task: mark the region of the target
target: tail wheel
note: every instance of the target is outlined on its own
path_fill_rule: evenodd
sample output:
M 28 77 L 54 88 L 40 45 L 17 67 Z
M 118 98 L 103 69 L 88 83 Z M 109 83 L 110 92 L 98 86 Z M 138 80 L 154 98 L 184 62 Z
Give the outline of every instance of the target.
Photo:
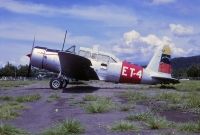
M 51 89 L 56 90 L 58 90 L 62 85 L 62 84 L 61 80 L 57 78 L 52 78 L 54 79 L 51 79 L 49 84 Z

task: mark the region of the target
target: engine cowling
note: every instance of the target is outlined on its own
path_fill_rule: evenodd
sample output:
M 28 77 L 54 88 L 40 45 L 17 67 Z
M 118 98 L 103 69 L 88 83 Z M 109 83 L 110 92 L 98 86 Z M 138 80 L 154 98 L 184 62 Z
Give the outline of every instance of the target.
M 42 69 L 44 69 L 54 72 L 60 72 L 60 63 L 58 55 L 58 50 L 53 50 L 41 47 L 34 47 L 31 55 L 30 61 L 32 66 Z

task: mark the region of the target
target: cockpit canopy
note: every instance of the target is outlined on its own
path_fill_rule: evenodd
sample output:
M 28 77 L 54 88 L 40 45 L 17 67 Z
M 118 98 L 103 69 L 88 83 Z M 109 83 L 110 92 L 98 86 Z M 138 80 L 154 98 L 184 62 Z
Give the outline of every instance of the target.
M 79 55 L 87 58 L 90 59 L 101 62 L 110 63 L 116 63 L 120 61 L 120 60 L 113 55 L 112 54 L 103 52 L 89 48 L 81 47 L 80 46 Z

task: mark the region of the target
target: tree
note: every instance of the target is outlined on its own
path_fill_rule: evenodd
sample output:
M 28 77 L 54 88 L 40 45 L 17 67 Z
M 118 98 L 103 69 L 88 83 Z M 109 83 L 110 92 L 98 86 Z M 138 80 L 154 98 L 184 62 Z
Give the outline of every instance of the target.
M 18 65 L 17 76 L 19 76 L 26 77 L 28 72 L 28 65 L 20 65 L 19 67 Z
M 5 66 L 6 67 L 4 67 L 0 70 L 1 74 L 0 75 L 3 76 L 9 76 L 16 77 L 17 73 L 16 75 L 17 71 L 17 67 L 16 67 L 8 62 Z
M 192 65 L 187 71 L 187 76 L 190 77 L 200 77 L 200 66 L 198 65 Z

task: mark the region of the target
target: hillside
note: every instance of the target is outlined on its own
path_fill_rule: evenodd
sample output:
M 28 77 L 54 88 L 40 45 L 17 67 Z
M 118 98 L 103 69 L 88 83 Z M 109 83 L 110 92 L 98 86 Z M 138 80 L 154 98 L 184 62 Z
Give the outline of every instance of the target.
M 186 69 L 192 65 L 200 65 L 200 55 L 196 56 L 188 57 L 184 57 L 174 58 L 170 61 L 172 62 L 172 66 L 174 70 L 181 69 Z

